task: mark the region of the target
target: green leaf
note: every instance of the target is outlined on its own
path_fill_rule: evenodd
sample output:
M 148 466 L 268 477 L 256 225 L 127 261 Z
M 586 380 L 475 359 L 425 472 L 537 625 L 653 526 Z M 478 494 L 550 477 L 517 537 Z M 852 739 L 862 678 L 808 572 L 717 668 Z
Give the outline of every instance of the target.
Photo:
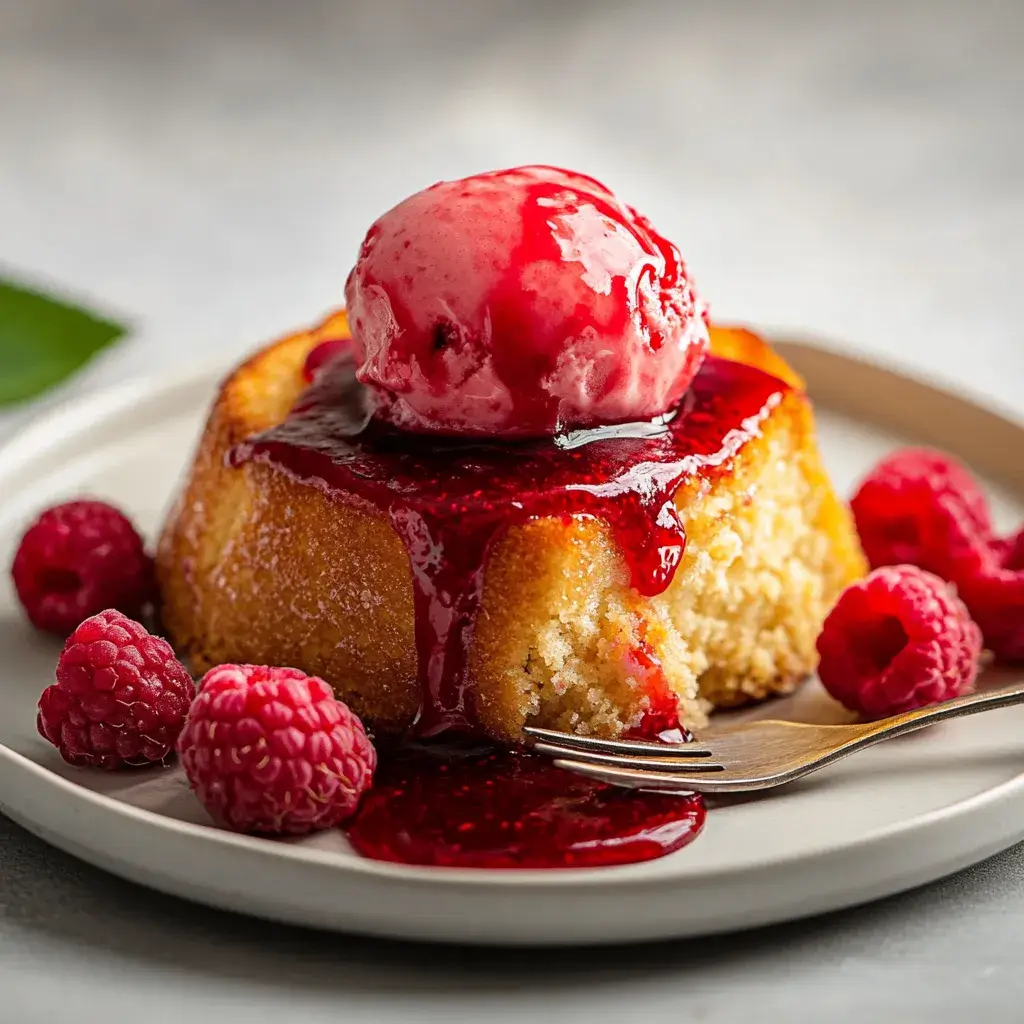
M 126 333 L 127 328 L 67 302 L 0 279 L 0 405 L 26 400 L 57 384 L 77 370 L 91 358 Z

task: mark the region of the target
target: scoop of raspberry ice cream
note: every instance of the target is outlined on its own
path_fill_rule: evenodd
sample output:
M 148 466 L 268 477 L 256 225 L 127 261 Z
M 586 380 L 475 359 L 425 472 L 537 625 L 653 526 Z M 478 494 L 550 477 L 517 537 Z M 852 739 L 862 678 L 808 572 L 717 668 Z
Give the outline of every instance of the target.
M 378 416 L 409 431 L 524 437 L 551 435 L 561 429 L 656 418 L 680 400 L 700 365 L 709 343 L 703 308 L 678 251 L 641 216 L 593 178 L 553 167 L 527 166 L 437 184 L 414 195 L 386 213 L 370 228 L 345 288 L 360 379 L 376 391 Z

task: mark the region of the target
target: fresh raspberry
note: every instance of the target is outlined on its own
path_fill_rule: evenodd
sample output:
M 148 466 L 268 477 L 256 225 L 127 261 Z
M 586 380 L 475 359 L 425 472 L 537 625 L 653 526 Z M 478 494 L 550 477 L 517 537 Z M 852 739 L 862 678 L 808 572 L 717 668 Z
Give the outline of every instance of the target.
M 907 448 L 896 452 L 880 462 L 864 481 L 851 502 L 861 543 L 872 567 L 910 563 L 948 579 L 954 561 L 969 551 L 989 543 L 992 538 L 992 523 L 987 501 L 977 482 L 964 466 L 949 456 L 929 449 Z
M 153 596 L 153 563 L 132 523 L 118 510 L 101 501 L 82 500 L 56 506 L 42 513 L 25 534 L 15 556 L 11 572 L 18 596 L 34 626 L 66 637 L 82 620 L 107 608 L 116 608 L 132 616 L 139 615 L 144 604 Z
M 954 564 L 951 575 L 959 594 L 982 631 L 986 645 L 998 659 L 1005 661 L 1024 661 L 1024 527 L 1015 536 L 999 540 L 988 546 L 974 549 L 962 555 Z
M 978 672 L 982 634 L 965 607 L 943 580 L 912 565 L 881 567 L 845 591 L 826 620 L 816 645 L 820 656 L 819 675 L 827 691 L 843 705 L 869 719 L 894 715 L 969 692 Z
M 177 747 L 189 781 L 212 818 L 237 831 L 298 835 L 338 825 L 353 813 L 363 793 L 369 788 L 376 766 L 376 753 L 356 715 L 335 698 L 329 684 L 295 669 L 232 664 L 217 666 L 205 675 Z
M 1001 554 L 1004 567 L 1015 571 L 1024 569 L 1024 525 L 1017 532 L 1004 540 L 1001 547 Z
M 346 339 L 323 341 L 308 352 L 303 368 L 303 375 L 306 381 L 311 382 L 316 376 L 320 368 L 336 356 L 351 347 L 351 342 Z
M 56 669 L 57 682 L 42 692 L 38 707 L 37 727 L 41 735 L 56 746 L 66 761 L 76 766 L 114 769 L 164 760 L 170 752 L 184 724 L 194 693 L 193 681 L 166 641 L 152 635 L 139 623 L 110 608 L 86 620 L 68 637 Z
M 988 551 L 998 562 L 1002 567 L 1011 567 L 1015 569 L 1024 567 L 1024 526 L 1016 534 L 1003 537 L 995 537 L 988 546 Z

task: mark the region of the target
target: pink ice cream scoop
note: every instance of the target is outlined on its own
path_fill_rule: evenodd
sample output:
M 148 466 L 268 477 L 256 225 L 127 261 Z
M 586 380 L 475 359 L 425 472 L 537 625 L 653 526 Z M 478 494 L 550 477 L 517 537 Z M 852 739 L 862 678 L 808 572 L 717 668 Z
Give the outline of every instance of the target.
M 574 172 L 546 166 L 526 166 L 437 184 L 410 197 L 378 219 L 367 234 L 345 289 L 360 379 L 377 393 L 377 415 L 408 431 L 517 437 L 545 436 L 565 429 L 655 418 L 674 407 L 697 372 L 709 344 L 704 312 L 677 249 L 598 181 Z

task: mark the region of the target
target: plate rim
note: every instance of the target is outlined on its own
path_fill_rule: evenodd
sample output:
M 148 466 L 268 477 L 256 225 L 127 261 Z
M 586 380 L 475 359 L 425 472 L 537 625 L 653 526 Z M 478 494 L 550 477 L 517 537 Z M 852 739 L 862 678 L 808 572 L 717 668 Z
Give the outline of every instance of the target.
M 622 866 L 556 869 L 474 868 L 407 865 L 354 856 L 350 859 L 340 859 L 336 853 L 177 819 L 117 799 L 75 783 L 0 742 L 0 760 L 35 776 L 37 780 L 90 803 L 115 816 L 124 815 L 144 824 L 178 833 L 200 841 L 324 866 L 392 880 L 400 878 L 409 882 L 484 887 L 515 882 L 563 889 L 568 881 L 576 887 L 601 887 L 613 876 L 620 885 L 632 887 L 665 884 L 665 878 L 621 873 Z M 875 828 L 852 841 L 826 842 L 795 852 L 774 856 L 770 865 L 789 868 L 809 860 L 862 849 L 913 832 L 919 832 L 974 810 L 987 810 L 990 803 L 999 804 L 1020 795 L 1024 799 L 1024 767 L 1020 774 L 999 784 L 939 808 L 916 815 L 904 821 Z M 697 878 L 724 881 L 747 874 L 749 869 L 734 866 L 702 870 Z M 0 790 L 0 812 L 7 810 Z M 1019 830 L 1024 839 L 1024 821 Z

